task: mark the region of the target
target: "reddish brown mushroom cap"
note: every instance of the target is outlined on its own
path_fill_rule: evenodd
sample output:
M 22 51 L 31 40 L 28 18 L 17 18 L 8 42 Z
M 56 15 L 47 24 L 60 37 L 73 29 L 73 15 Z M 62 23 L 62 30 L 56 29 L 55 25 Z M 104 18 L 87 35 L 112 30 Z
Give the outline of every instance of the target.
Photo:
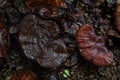
M 116 9 L 115 16 L 115 25 L 119 32 L 120 32 L 120 5 L 118 5 Z
M 21 71 L 17 71 L 12 77 L 12 80 L 40 80 L 37 75 L 30 71 L 26 70 L 19 70 Z
M 77 38 L 76 36 L 78 42 L 81 43 L 80 45 L 78 44 L 79 47 L 84 48 L 90 47 L 95 45 L 96 41 L 96 36 L 93 28 L 89 25 L 85 25 L 85 28 L 84 25 L 81 29 L 80 27 L 76 33 Z
M 25 0 L 25 2 L 29 9 L 37 8 L 42 5 L 42 6 L 46 6 L 47 5 L 48 6 L 49 5 L 57 7 L 61 7 L 66 8 L 66 5 L 64 0 Z
M 25 2 L 28 8 L 33 12 L 38 14 L 42 17 L 47 18 L 55 18 L 63 14 L 64 12 L 65 11 L 61 9 L 63 8 L 67 8 L 67 5 L 66 5 L 64 0 L 25 0 Z
M 76 33 L 76 37 L 78 44 L 79 47 L 81 51 L 81 55 L 87 60 L 92 62 L 94 64 L 98 66 L 107 66 L 111 64 L 113 60 L 113 53 L 107 49 L 107 47 L 105 45 L 105 41 L 104 37 L 100 36 L 98 36 L 96 35 L 94 30 L 92 26 L 88 25 L 82 25 L 84 26 L 80 27 Z
M 113 53 L 112 52 L 107 50 L 106 47 L 102 46 L 98 46 L 97 49 L 97 54 L 94 58 L 92 62 L 96 65 L 99 66 L 106 66 L 110 65 L 113 60 Z
M 96 50 L 94 45 L 93 47 L 85 48 L 81 50 L 81 54 L 86 60 L 91 61 L 92 61 L 94 57 L 95 57 L 97 53 L 97 48 Z

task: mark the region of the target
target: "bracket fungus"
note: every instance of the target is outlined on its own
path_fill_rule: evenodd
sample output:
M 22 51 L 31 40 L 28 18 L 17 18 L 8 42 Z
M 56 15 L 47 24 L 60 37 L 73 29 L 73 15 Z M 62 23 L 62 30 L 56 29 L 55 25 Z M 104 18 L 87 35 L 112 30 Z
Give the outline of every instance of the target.
M 52 21 L 47 20 L 43 20 L 40 18 L 34 15 L 27 15 L 27 17 L 26 15 L 20 23 L 19 26 L 20 29 L 19 32 L 20 45 L 21 44 L 24 54 L 29 58 L 37 62 L 42 66 L 48 68 L 55 68 L 61 66 L 62 63 L 67 59 L 69 55 L 67 51 L 66 47 L 62 40 L 58 39 L 54 39 L 55 36 L 59 33 L 59 29 L 56 23 Z
M 107 48 L 105 44 L 105 38 L 102 36 L 100 36 L 96 35 L 94 30 L 92 26 L 90 25 L 84 25 L 80 27 L 76 33 L 76 38 L 78 43 L 79 49 L 80 47 L 81 54 L 85 59 L 91 62 L 97 66 L 107 66 L 111 64 L 113 60 L 113 53 L 109 50 Z

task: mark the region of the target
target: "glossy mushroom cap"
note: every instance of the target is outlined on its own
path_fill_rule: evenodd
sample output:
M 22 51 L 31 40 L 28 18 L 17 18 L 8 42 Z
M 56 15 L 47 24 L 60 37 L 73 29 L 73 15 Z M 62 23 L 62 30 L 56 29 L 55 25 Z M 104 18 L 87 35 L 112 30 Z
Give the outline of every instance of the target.
M 96 36 L 93 28 L 88 25 L 84 25 L 86 26 L 84 28 L 83 26 L 78 29 L 76 33 L 76 35 L 77 41 L 81 43 L 82 44 L 79 44 L 77 45 L 81 48 L 85 48 L 90 47 L 95 45 L 96 41 Z
M 97 66 L 107 66 L 111 64 L 113 60 L 113 53 L 109 50 L 107 48 L 105 44 L 105 40 L 104 37 L 100 36 L 98 36 L 96 35 L 94 30 L 92 26 L 88 25 L 82 25 L 84 26 L 80 27 L 76 33 L 76 37 L 78 44 L 79 47 L 81 51 L 81 55 L 87 60 L 90 61 Z

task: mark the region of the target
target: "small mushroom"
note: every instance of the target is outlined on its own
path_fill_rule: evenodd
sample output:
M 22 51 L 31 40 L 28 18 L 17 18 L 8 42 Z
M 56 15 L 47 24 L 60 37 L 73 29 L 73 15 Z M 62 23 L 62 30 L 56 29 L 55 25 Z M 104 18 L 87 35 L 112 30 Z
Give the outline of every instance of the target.
M 80 27 L 76 33 L 76 38 L 78 43 L 79 49 L 80 47 L 81 54 L 85 59 L 91 62 L 97 66 L 107 66 L 111 64 L 113 60 L 113 53 L 109 50 L 108 49 L 105 44 L 105 38 L 102 36 L 100 36 L 96 35 L 94 30 L 92 26 L 88 25 L 82 25 L 84 26 Z
M 37 75 L 32 72 L 28 70 L 23 69 L 18 71 L 14 74 L 13 73 L 12 80 L 40 80 Z

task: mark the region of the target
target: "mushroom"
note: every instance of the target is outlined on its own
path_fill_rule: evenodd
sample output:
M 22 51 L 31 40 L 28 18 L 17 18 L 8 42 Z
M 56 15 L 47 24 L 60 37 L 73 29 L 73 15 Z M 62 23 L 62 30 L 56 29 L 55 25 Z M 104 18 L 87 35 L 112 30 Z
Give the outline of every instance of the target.
M 30 71 L 25 69 L 22 69 L 13 74 L 12 79 L 13 80 L 40 80 L 37 75 Z
M 26 5 L 27 3 L 28 8 L 30 8 L 30 9 L 39 7 L 41 5 L 46 6 L 44 5 L 49 6 L 50 5 L 55 7 L 59 7 L 66 8 L 66 5 L 64 0 L 25 0 Z
M 100 36 L 96 35 L 94 30 L 92 26 L 90 25 L 84 25 L 80 27 L 76 33 L 76 38 L 78 43 L 79 49 L 80 47 L 81 54 L 85 59 L 91 62 L 97 66 L 107 66 L 111 64 L 113 60 L 113 53 L 109 50 L 108 49 L 105 44 L 105 38 L 102 36 Z
M 38 62 L 38 64 L 44 67 L 49 68 L 56 68 L 62 65 L 62 63 L 66 61 L 66 60 L 69 56 L 69 54 L 63 41 L 59 39 L 54 39 L 58 34 L 59 33 L 59 29 L 56 23 L 52 21 L 46 20 L 44 20 L 38 17 L 39 16 L 31 15 L 27 15 L 27 17 L 26 15 L 20 23 L 19 26 L 20 30 L 19 28 L 19 37 L 20 43 L 22 47 L 24 54 L 30 59 L 35 60 L 33 61 Z
M 63 8 L 67 8 L 67 5 L 66 5 L 64 0 L 25 0 L 25 2 L 28 8 L 34 12 L 35 13 L 36 13 L 45 18 L 55 18 L 63 14 L 65 12 L 61 9 Z

